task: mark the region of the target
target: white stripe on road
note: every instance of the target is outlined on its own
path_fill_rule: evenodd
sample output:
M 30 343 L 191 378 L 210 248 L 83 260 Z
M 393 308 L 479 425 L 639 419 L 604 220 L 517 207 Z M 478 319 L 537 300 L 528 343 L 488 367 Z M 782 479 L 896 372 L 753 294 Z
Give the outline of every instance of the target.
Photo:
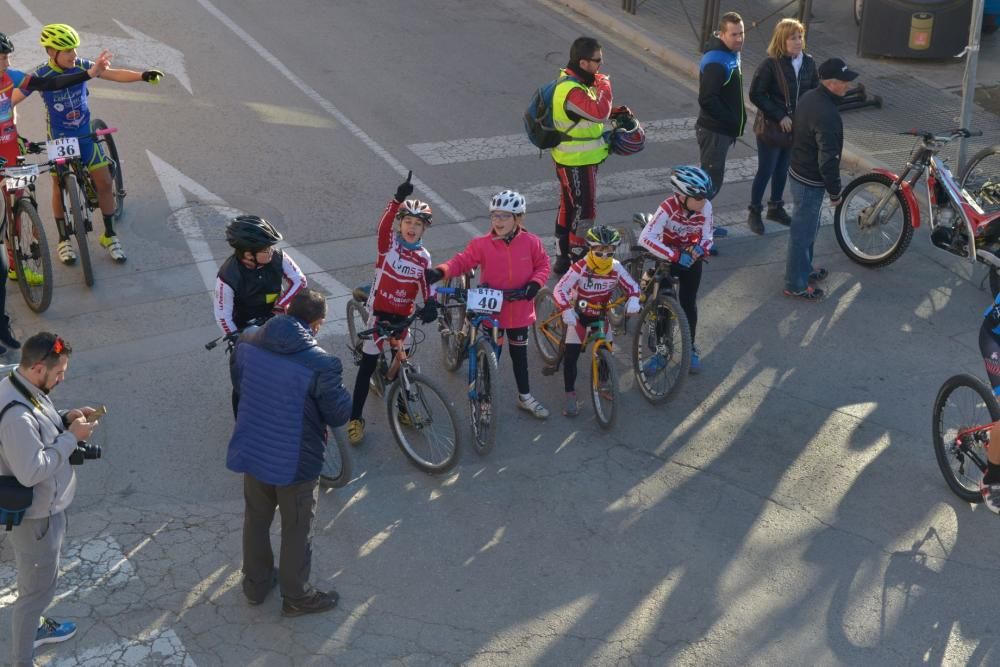
M 208 0 L 198 0 L 199 4 L 228 28 L 243 42 L 277 70 L 286 79 L 347 129 L 402 177 L 407 175 L 408 169 L 370 136 L 329 101 L 308 85 L 254 38 Z M 461 221 L 467 218 L 419 178 L 413 176 L 412 183 L 421 193 L 443 212 L 455 221 Z
M 52 667 L 89 667 L 95 665 L 119 665 L 123 667 L 137 667 L 141 665 L 155 665 L 165 667 L 197 667 L 175 630 L 168 629 L 162 632 L 142 630 L 136 638 L 123 639 L 94 647 L 75 648 L 75 655 L 57 658 L 47 663 Z M 85 638 L 79 642 L 86 642 Z
M 667 193 L 670 189 L 669 180 L 671 167 L 631 170 L 606 174 L 602 173 L 598 181 L 598 199 L 611 199 L 615 200 L 646 195 Z M 529 210 L 546 209 L 557 205 L 559 194 L 559 184 L 554 179 L 543 182 L 526 184 L 519 184 L 513 187 L 527 199 Z M 727 160 L 725 184 L 751 180 L 757 169 L 757 157 Z M 502 187 L 495 185 L 465 189 L 473 196 L 488 204 L 490 198 Z
M 514 157 L 538 155 L 540 150 L 530 143 L 523 132 L 517 134 L 412 144 L 407 147 L 428 165 L 440 165 Z M 696 117 L 657 120 L 642 124 L 646 132 L 646 143 L 661 143 L 694 138 Z

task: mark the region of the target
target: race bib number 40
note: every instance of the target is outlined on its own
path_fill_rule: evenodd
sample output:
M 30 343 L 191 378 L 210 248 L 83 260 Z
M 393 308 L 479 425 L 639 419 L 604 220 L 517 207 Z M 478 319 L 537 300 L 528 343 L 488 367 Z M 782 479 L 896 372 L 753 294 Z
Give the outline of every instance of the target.
M 80 150 L 78 138 L 73 137 L 59 137 L 46 142 L 48 160 L 56 160 L 62 158 L 75 158 L 80 156 Z
M 496 313 L 500 311 L 503 304 L 503 292 L 499 290 L 484 288 L 472 288 L 468 292 L 467 308 L 475 312 L 481 312 Z
M 3 170 L 4 182 L 5 189 L 12 190 L 21 189 L 33 184 L 37 181 L 38 171 L 38 167 L 34 165 L 19 167 L 10 167 Z

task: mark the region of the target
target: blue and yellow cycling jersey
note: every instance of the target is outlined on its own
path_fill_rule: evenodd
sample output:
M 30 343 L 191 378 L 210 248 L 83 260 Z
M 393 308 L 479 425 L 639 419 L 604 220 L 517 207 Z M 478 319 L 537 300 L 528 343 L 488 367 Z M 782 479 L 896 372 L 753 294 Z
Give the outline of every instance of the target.
M 83 82 L 61 90 L 41 92 L 46 108 L 48 132 L 50 137 L 73 136 L 80 136 L 91 133 L 87 83 Z M 86 71 L 95 65 L 92 61 L 82 58 L 77 58 L 72 67 L 65 70 L 61 69 L 51 60 L 35 69 L 31 76 L 39 78 L 49 78 L 64 74 L 73 74 Z

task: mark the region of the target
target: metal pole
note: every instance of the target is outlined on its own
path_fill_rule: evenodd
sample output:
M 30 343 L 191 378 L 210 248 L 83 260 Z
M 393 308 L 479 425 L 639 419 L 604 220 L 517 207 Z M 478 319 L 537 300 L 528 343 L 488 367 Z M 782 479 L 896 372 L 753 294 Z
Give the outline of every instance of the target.
M 705 45 L 712 36 L 717 26 L 719 19 L 720 7 L 719 7 L 721 0 L 705 0 L 702 25 L 701 42 L 699 46 L 699 51 L 703 52 Z
M 960 126 L 971 130 L 972 115 L 976 85 L 978 59 L 980 50 L 980 42 L 985 0 L 973 0 L 970 27 L 969 43 L 964 52 L 966 56 L 966 66 L 963 81 L 963 91 L 960 116 Z M 967 149 L 967 138 L 961 137 L 959 143 L 958 159 L 959 175 L 964 171 Z
M 811 13 L 812 0 L 800 0 L 799 13 L 798 19 L 804 26 L 808 27 L 812 12 Z

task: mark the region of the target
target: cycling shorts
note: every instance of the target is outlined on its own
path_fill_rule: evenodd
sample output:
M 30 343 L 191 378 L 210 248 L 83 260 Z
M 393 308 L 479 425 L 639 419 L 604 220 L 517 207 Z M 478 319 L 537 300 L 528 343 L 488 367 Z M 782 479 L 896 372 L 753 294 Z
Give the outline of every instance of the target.
M 565 341 L 566 344 L 582 344 L 587 334 L 589 327 L 586 325 L 593 321 L 592 319 L 580 317 L 578 313 L 578 321 L 576 325 L 567 329 Z M 607 326 L 607 322 L 605 322 L 605 337 L 609 342 L 613 342 L 613 335 L 612 328 Z
M 1000 396 L 1000 334 L 995 333 L 989 319 L 984 319 L 979 333 L 979 344 L 989 381 L 995 395 Z

